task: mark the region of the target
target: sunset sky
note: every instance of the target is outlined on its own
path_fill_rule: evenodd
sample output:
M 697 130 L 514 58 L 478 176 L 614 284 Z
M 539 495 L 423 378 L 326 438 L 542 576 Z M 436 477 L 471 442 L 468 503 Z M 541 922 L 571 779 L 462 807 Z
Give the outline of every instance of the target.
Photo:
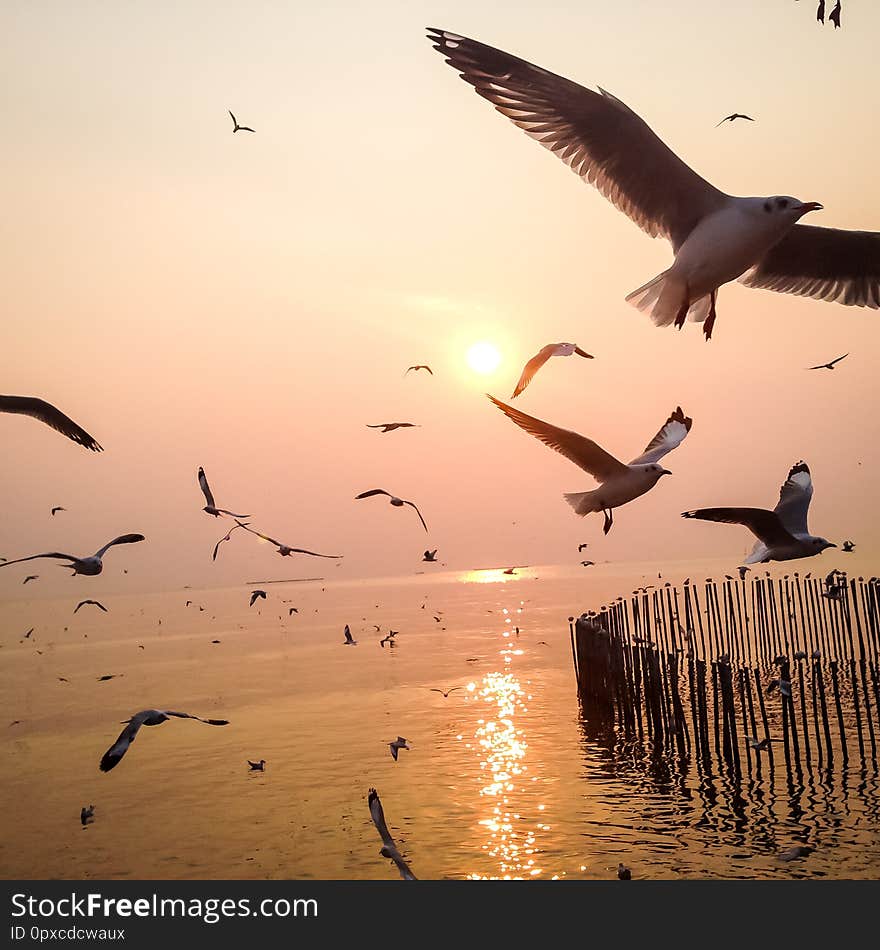
M 658 329 L 623 298 L 670 264 L 672 255 L 473 92 L 428 44 L 426 25 L 452 30 L 518 55 L 582 84 L 607 89 L 628 104 L 692 167 L 725 192 L 742 195 L 789 194 L 824 204 L 810 224 L 880 231 L 877 47 L 880 3 L 845 0 L 842 30 L 816 23 L 813 0 L 550 2 L 333 3 L 11 2 L 4 8 L 4 312 L 0 392 L 45 397 L 87 429 L 107 450 L 94 455 L 31 419 L 0 414 L 0 554 L 10 559 L 53 549 L 86 555 L 120 533 L 143 532 L 148 543 L 109 552 L 103 578 L 71 580 L 49 561 L 0 570 L 0 598 L 18 598 L 24 573 L 42 574 L 27 596 L 226 584 L 273 577 L 351 578 L 418 571 L 425 547 L 451 567 L 573 561 L 583 540 L 594 560 L 670 562 L 725 554 L 738 564 L 752 541 L 745 528 L 683 521 L 682 510 L 714 504 L 773 506 L 790 464 L 806 459 L 816 486 L 809 527 L 834 541 L 852 537 L 865 555 L 880 548 L 878 519 L 880 312 L 725 285 L 711 344 L 696 327 Z M 593 438 L 625 461 L 638 454 L 676 404 L 695 419 L 690 437 L 666 461 L 674 475 L 616 514 L 613 530 L 603 539 L 601 514 L 578 519 L 561 494 L 595 488 L 594 480 L 504 419 L 482 393 L 508 400 L 524 363 L 548 342 L 574 341 L 597 358 L 552 360 L 515 402 L 521 410 Z M 195 473 L 203 465 L 220 506 L 252 514 L 251 524 L 291 545 L 346 555 L 342 563 L 283 559 L 240 531 L 212 563 L 210 550 L 231 523 L 205 515 Z M 417 502 L 431 531 L 427 536 L 412 511 L 354 495 L 377 486 Z M 482 376 L 467 366 L 465 351 L 482 340 L 502 354 L 498 370 Z M 407 420 L 421 427 L 382 434 L 365 424 Z M 804 369 L 850 352 L 834 373 Z M 233 135 L 228 109 L 257 132 Z M 758 121 L 715 124 L 736 110 Z M 435 375 L 403 372 L 415 362 L 431 364 Z

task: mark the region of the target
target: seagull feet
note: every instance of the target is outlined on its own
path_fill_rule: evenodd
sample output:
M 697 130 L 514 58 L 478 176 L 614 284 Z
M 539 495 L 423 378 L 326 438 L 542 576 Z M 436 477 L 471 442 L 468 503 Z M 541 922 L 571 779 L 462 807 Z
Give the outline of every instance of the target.
M 606 536 L 611 528 L 613 524 L 613 514 L 611 509 L 604 509 L 603 512 L 605 516 L 605 520 L 603 528 L 603 532 Z
M 707 342 L 711 339 L 712 333 L 717 315 L 716 308 L 716 293 L 712 292 L 710 300 L 710 307 L 708 316 L 704 324 L 704 334 Z
M 690 301 L 687 297 L 685 301 L 679 309 L 674 322 L 675 327 L 680 330 L 683 328 L 690 305 Z

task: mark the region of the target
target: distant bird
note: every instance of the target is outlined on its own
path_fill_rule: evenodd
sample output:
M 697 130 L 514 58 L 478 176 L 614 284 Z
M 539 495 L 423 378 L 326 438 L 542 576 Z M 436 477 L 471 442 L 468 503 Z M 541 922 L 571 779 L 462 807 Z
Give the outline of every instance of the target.
M 454 686 L 445 690 L 438 688 L 430 688 L 429 687 L 430 691 L 434 691 L 442 694 L 443 698 L 448 698 L 449 694 L 454 691 L 464 688 L 460 686 Z
M 766 689 L 766 693 L 768 694 L 772 692 L 778 688 L 780 683 L 779 679 L 775 678 L 768 682 Z
M 227 515 L 236 519 L 243 519 L 251 516 L 247 514 L 237 514 L 222 508 L 217 508 L 203 468 L 199 466 L 198 473 L 198 481 L 207 502 L 207 505 L 202 510 L 216 518 L 222 515 Z
M 115 743 L 109 748 L 102 758 L 100 764 L 100 771 L 107 772 L 114 768 L 122 758 L 135 738 L 141 726 L 155 726 L 169 720 L 170 717 L 194 719 L 207 724 L 218 726 L 228 725 L 228 720 L 218 719 L 206 719 L 182 712 L 164 711 L 153 709 L 147 709 L 134 714 L 127 722 L 126 728 L 122 731 Z
M 22 584 L 24 585 L 31 581 L 39 578 L 39 575 L 29 575 L 24 578 Z M 12 561 L 8 563 L 13 563 Z
M 580 348 L 577 344 L 569 343 L 547 344 L 533 357 L 526 363 L 519 380 L 510 398 L 516 398 L 528 385 L 537 372 L 552 356 L 570 356 L 574 354 L 589 359 L 595 358 Z
M 51 509 L 51 515 L 54 516 L 57 512 L 62 511 L 66 511 L 67 509 L 63 507 L 59 506 L 56 506 Z
M 395 632 L 391 631 L 390 630 L 389 634 L 380 640 L 380 647 L 384 648 L 384 644 L 388 643 L 390 648 L 396 646 L 394 639 Z
M 45 553 L 18 559 L 0 564 L 0 568 L 9 566 L 13 564 L 40 558 L 61 558 L 71 562 L 63 566 L 72 569 L 74 575 L 79 574 L 91 576 L 100 574 L 103 569 L 103 556 L 108 549 L 115 545 L 133 543 L 144 541 L 145 537 L 140 534 L 126 534 L 116 538 L 102 547 L 92 556 L 81 558 L 71 555 L 58 552 Z
M 564 497 L 579 516 L 602 511 L 605 517 L 603 531 L 607 535 L 613 523 L 613 510 L 648 492 L 664 474 L 672 474 L 656 463 L 684 440 L 692 427 L 692 419 L 684 415 L 681 407 L 677 407 L 640 455 L 627 464 L 621 462 L 590 439 L 569 430 L 563 429 L 521 412 L 488 395 L 491 402 L 523 429 L 589 473 L 600 483 L 601 487 L 593 491 L 577 493 L 566 493 Z
M 758 752 L 767 751 L 769 748 L 770 743 L 778 743 L 784 740 L 770 738 L 766 737 L 760 740 L 753 736 L 747 735 L 746 738 L 748 743 L 751 748 Z
M 742 525 L 748 528 L 758 539 L 745 563 L 749 564 L 796 559 L 818 555 L 827 548 L 837 546 L 824 538 L 810 535 L 807 525 L 807 516 L 813 489 L 809 467 L 801 460 L 792 467 L 780 491 L 779 501 L 773 511 L 755 508 L 707 508 L 682 513 L 681 517 Z
M 836 4 L 829 16 L 830 21 L 835 25 L 835 29 L 840 28 L 841 4 L 841 0 L 837 0 Z
M 426 562 L 436 562 L 437 549 L 432 550 L 425 550 L 422 560 Z
M 582 566 L 586 567 L 595 565 L 595 562 L 591 560 L 585 560 L 580 562 Z
M 843 541 L 842 550 L 843 553 L 852 553 L 856 545 L 850 540 Z
M 239 125 L 236 118 L 232 112 L 229 109 L 228 112 L 232 119 L 234 124 L 233 133 L 236 133 L 238 131 L 244 131 L 255 132 L 254 128 Z
M 389 743 L 390 752 L 394 760 L 397 761 L 398 759 L 399 750 L 404 749 L 408 750 L 410 749 L 405 738 L 398 736 L 397 739 Z
M 83 827 L 94 821 L 94 812 L 95 806 L 91 803 L 88 807 L 84 806 L 81 809 L 80 819 Z
M 399 428 L 410 427 L 419 427 L 418 424 L 414 424 L 406 422 L 395 422 L 393 423 L 374 424 L 376 425 L 367 424 L 367 427 L 372 428 L 380 428 L 384 434 Z
M 833 370 L 836 364 L 847 357 L 849 353 L 848 353 L 834 359 L 827 363 L 815 365 L 808 368 L 810 370 L 826 369 Z
M 417 880 L 402 856 L 396 844 L 387 827 L 381 802 L 375 788 L 369 788 L 368 804 L 371 816 L 383 843 L 380 853 L 385 857 L 394 861 L 402 878 L 406 880 Z
M 513 575 L 515 574 L 515 570 L 514 566 L 509 568 L 505 569 L 502 573 L 506 575 Z
M 35 628 L 30 628 L 24 636 L 23 639 L 30 639 L 33 633 Z
M 409 366 L 404 375 L 408 375 L 409 371 L 413 370 L 417 371 L 423 369 L 429 372 L 429 374 L 433 375 L 433 372 L 429 365 L 423 364 Z
M 249 605 L 252 607 L 257 599 L 261 598 L 265 600 L 267 596 L 265 591 L 261 590 L 254 590 L 251 594 Z
M 264 771 L 265 762 L 266 761 L 262 759 L 257 762 L 247 760 L 251 771 Z
M 590 545 L 587 543 L 582 543 L 578 545 L 578 553 L 581 553 L 584 549 L 588 547 Z
M 814 847 L 806 845 L 797 845 L 780 854 L 779 853 L 779 858 L 784 861 L 789 862 L 802 857 L 805 857 L 812 853 L 815 849 Z
M 718 287 L 737 278 L 747 286 L 811 296 L 848 305 L 880 307 L 880 233 L 808 227 L 796 223 L 804 214 L 823 208 L 816 202 L 804 202 L 788 196 L 736 197 L 724 193 L 698 175 L 670 150 L 635 112 L 606 90 L 593 91 L 508 53 L 454 33 L 431 28 L 427 38 L 453 68 L 502 114 L 556 155 L 652 236 L 668 238 L 676 255 L 671 267 L 626 297 L 640 310 L 650 310 L 654 324 L 682 326 L 687 318 L 704 323 L 705 338 L 711 338 Z
M 299 613 L 298 608 L 288 608 L 288 615 L 290 616 L 294 614 L 295 613 Z
M 0 395 L 0 412 L 15 414 L 22 414 L 35 418 L 54 429 L 73 441 L 97 453 L 103 450 L 93 437 L 57 408 L 44 400 L 32 397 Z
M 618 863 L 617 874 L 619 880 L 631 880 L 631 870 L 626 866 L 622 863 Z
M 341 555 L 331 555 L 321 554 L 304 549 L 295 548 L 282 543 L 253 529 L 242 523 L 237 522 L 237 525 L 244 528 L 249 532 L 276 546 L 281 556 L 290 556 L 295 553 L 299 553 L 326 558 L 334 558 L 338 559 L 342 557 Z
M 816 17 L 818 21 L 824 24 L 825 20 L 825 0 L 818 0 L 817 12 Z
M 99 602 L 95 600 L 89 599 L 87 600 L 79 601 L 73 612 L 75 614 L 82 607 L 88 605 L 93 605 L 97 607 L 104 612 L 108 612 L 108 609 Z
M 99 682 L 105 682 L 122 675 L 123 674 L 105 674 L 98 677 L 97 680 Z
M 231 539 L 231 534 L 239 528 L 247 528 L 248 523 L 236 522 L 236 524 L 229 530 L 225 536 L 218 540 L 213 550 L 212 559 L 215 562 L 216 560 L 220 546 Z
M 731 123 L 737 119 L 742 119 L 750 121 L 755 121 L 753 118 L 747 115 L 738 113 L 734 113 L 725 117 L 716 124 L 716 128 L 725 122 L 729 121 Z
M 792 693 L 791 682 L 792 681 L 780 678 L 779 681 L 779 687 L 781 695 L 788 697 L 791 697 Z
M 213 644 L 219 644 L 222 642 L 218 639 L 214 639 L 210 642 Z
M 344 632 L 345 639 L 343 645 L 357 645 L 357 641 L 353 637 L 351 633 L 349 625 L 345 623 Z
M 805 651 L 799 650 L 794 653 L 794 660 L 804 660 L 807 656 Z
M 389 497 L 391 506 L 400 507 L 404 505 L 408 505 L 414 508 L 419 517 L 422 524 L 426 532 L 428 531 L 427 526 L 418 508 L 413 502 L 399 498 L 382 489 L 373 489 L 357 495 L 356 500 L 362 499 L 378 495 L 385 495 Z
M 737 568 L 739 574 L 740 580 L 745 580 L 746 573 L 750 572 L 751 569 L 749 567 L 742 565 Z

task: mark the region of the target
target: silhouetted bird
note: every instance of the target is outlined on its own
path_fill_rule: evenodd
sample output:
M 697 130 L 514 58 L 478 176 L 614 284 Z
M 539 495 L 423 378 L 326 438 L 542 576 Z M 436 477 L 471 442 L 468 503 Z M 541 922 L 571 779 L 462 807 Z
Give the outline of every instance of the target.
M 241 519 L 251 516 L 247 514 L 237 514 L 225 509 L 217 508 L 203 468 L 200 466 L 198 470 L 198 482 L 208 504 L 202 510 L 216 517 L 223 515 L 227 515 L 237 519 Z
M 734 113 L 724 118 L 717 123 L 716 127 L 720 126 L 723 123 L 729 121 L 731 123 L 737 119 L 742 119 L 750 121 L 756 121 L 751 117 L 744 114 Z
M 39 578 L 39 575 L 29 575 L 24 578 L 22 585 L 26 584 L 31 581 Z
M 264 771 L 265 761 L 262 759 L 257 762 L 247 760 L 251 771 Z
M 591 354 L 587 353 L 576 344 L 570 343 L 547 344 L 533 357 L 528 361 L 523 370 L 511 398 L 516 398 L 528 385 L 537 372 L 552 356 L 570 356 L 575 354 L 588 359 L 594 358 Z
M 807 368 L 810 370 L 827 369 L 832 370 L 835 368 L 835 364 L 846 358 L 850 354 L 847 353 L 827 363 L 817 365 Z
M 417 880 L 402 856 L 387 826 L 381 802 L 375 788 L 369 788 L 368 803 L 371 816 L 383 843 L 380 854 L 394 861 L 402 878 L 406 880 Z
M 253 128 L 245 126 L 239 125 L 236 118 L 232 112 L 229 109 L 228 112 L 232 119 L 234 124 L 233 133 L 236 133 L 238 131 L 243 131 L 256 132 Z
M 436 562 L 437 549 L 432 550 L 427 550 L 424 552 L 422 560 L 428 562 Z
M 97 607 L 104 612 L 108 612 L 108 609 L 99 602 L 95 600 L 90 599 L 84 600 L 78 603 L 73 612 L 75 614 L 82 607 L 86 605 L 93 605 Z
M 78 574 L 92 576 L 100 574 L 103 569 L 103 556 L 108 549 L 115 545 L 133 543 L 144 541 L 145 537 L 140 534 L 127 534 L 117 538 L 100 548 L 94 555 L 82 558 L 67 554 L 58 552 L 45 553 L 22 558 L 4 563 L 0 567 L 6 567 L 13 564 L 41 558 L 58 558 L 65 559 L 71 562 L 64 566 L 72 569 L 74 575 Z
M 372 428 L 377 428 L 381 429 L 383 433 L 389 432 L 399 428 L 410 427 L 419 427 L 418 424 L 414 424 L 406 422 L 397 422 L 393 423 L 387 423 L 372 425 L 367 423 L 367 427 Z
M 618 863 L 617 874 L 619 880 L 631 880 L 631 870 L 626 866 L 622 863 Z
M 343 645 L 357 645 L 357 641 L 353 637 L 351 633 L 350 628 L 347 623 L 344 628 L 344 633 L 345 639 Z
M 261 590 L 252 591 L 249 603 L 249 606 L 253 606 L 255 602 L 259 597 L 265 600 L 267 596 L 265 591 Z
M 397 761 L 398 759 L 399 750 L 404 749 L 409 750 L 409 747 L 405 738 L 398 736 L 397 739 L 389 743 L 390 752 L 394 760 Z
M 415 509 L 426 532 L 428 531 L 425 521 L 418 508 L 413 502 L 399 498 L 382 489 L 373 489 L 359 494 L 355 496 L 357 500 L 380 495 L 384 495 L 389 497 L 391 506 L 400 507 L 407 504 Z
M 409 366 L 403 375 L 407 375 L 409 371 L 413 370 L 417 371 L 423 369 L 429 372 L 429 374 L 433 375 L 433 372 L 429 365 L 423 364 Z
M 844 540 L 842 547 L 842 553 L 850 553 L 855 549 L 855 544 L 850 540 Z
M 61 506 L 56 506 L 51 509 L 51 515 L 54 516 L 57 512 L 62 511 L 66 511 L 67 509 Z
M 834 25 L 835 29 L 840 28 L 841 4 L 841 0 L 837 0 L 836 4 L 829 16 L 829 18 Z
M 83 827 L 94 821 L 94 812 L 95 806 L 91 803 L 88 807 L 84 806 L 81 809 L 80 819 Z
M 114 768 L 122 758 L 135 738 L 141 726 L 155 726 L 169 720 L 170 717 L 193 719 L 210 725 L 223 726 L 228 724 L 227 720 L 204 719 L 187 713 L 149 709 L 134 714 L 127 722 L 126 728 L 121 733 L 116 741 L 107 751 L 102 758 L 100 764 L 100 771 L 107 772 Z
M 295 548 L 282 543 L 251 528 L 240 522 L 236 524 L 249 532 L 276 546 L 281 556 L 290 556 L 294 553 L 298 553 L 325 558 L 341 558 L 341 555 L 329 555 L 321 554 L 304 549 Z

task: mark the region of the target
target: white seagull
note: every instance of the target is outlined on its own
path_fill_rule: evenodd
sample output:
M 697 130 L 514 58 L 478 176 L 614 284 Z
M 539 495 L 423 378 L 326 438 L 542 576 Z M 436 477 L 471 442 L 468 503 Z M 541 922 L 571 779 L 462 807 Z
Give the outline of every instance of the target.
M 144 541 L 145 537 L 140 534 L 126 534 L 116 538 L 102 547 L 93 555 L 82 558 L 59 552 L 49 552 L 5 562 L 0 567 L 5 567 L 18 563 L 40 558 L 59 558 L 69 560 L 68 564 L 62 566 L 72 569 L 74 575 L 79 574 L 92 576 L 100 574 L 103 569 L 103 556 L 108 549 L 115 545 L 133 543 Z
M 635 112 L 606 90 L 593 91 L 510 54 L 450 32 L 429 28 L 428 37 L 452 67 L 503 115 L 558 156 L 651 236 L 668 238 L 676 255 L 672 266 L 625 298 L 641 310 L 650 311 L 654 324 L 682 326 L 686 318 L 703 323 L 705 336 L 711 338 L 718 287 L 738 277 L 744 285 L 858 306 L 880 308 L 880 233 L 820 228 L 796 224 L 802 216 L 823 206 L 786 196 L 735 197 L 718 190 L 679 159 Z
M 394 760 L 397 761 L 400 748 L 408 750 L 410 749 L 405 738 L 398 736 L 396 740 L 392 741 L 389 745 L 391 754 Z
M 295 553 L 300 553 L 312 556 L 341 559 L 342 555 L 331 555 L 321 554 L 304 549 L 294 548 L 282 543 L 251 528 L 246 524 L 237 521 L 237 526 L 244 528 L 251 533 L 270 543 L 278 548 L 278 553 L 282 556 L 290 556 Z
M 369 788 L 368 803 L 371 816 L 383 843 L 380 853 L 384 856 L 394 861 L 402 878 L 406 880 L 413 880 L 417 879 L 402 856 L 396 844 L 387 827 L 381 802 L 375 788 Z
M 422 524 L 426 532 L 428 531 L 427 526 L 418 508 L 413 502 L 399 498 L 382 489 L 374 489 L 358 494 L 355 499 L 357 500 L 378 495 L 385 495 L 389 497 L 391 506 L 400 507 L 404 505 L 408 505 L 414 508 L 419 517 Z
M 821 537 L 812 536 L 808 531 L 807 522 L 808 511 L 813 492 L 812 480 L 808 466 L 801 461 L 792 467 L 780 491 L 779 501 L 773 511 L 755 508 L 735 508 L 731 507 L 699 509 L 682 513 L 682 517 L 726 523 L 739 524 L 749 528 L 758 539 L 744 564 L 765 563 L 774 560 L 781 561 L 814 556 L 826 549 L 837 545 Z
M 558 343 L 545 345 L 525 366 L 511 398 L 516 398 L 528 385 L 537 372 L 552 356 L 570 356 L 574 354 L 589 359 L 594 358 L 591 354 L 587 353 L 576 344 L 570 343 Z
M 0 395 L 0 412 L 15 414 L 22 414 L 35 418 L 54 429 L 73 441 L 97 453 L 103 450 L 101 445 L 87 432 L 57 408 L 44 400 L 34 397 L 30 397 L 7 395 Z
M 194 719 L 207 724 L 218 726 L 228 725 L 228 721 L 219 719 L 206 719 L 186 713 L 167 710 L 147 709 L 134 714 L 130 719 L 125 721 L 127 725 L 116 741 L 107 751 L 102 758 L 100 764 L 100 771 L 107 772 L 114 768 L 122 758 L 135 738 L 141 726 L 155 726 L 169 720 L 170 717 Z
M 202 509 L 207 513 L 217 517 L 223 515 L 227 515 L 236 519 L 243 519 L 251 516 L 247 514 L 237 514 L 222 508 L 217 508 L 203 468 L 200 466 L 198 472 L 198 478 L 199 484 L 208 504 Z
M 648 492 L 663 475 L 672 473 L 656 463 L 684 440 L 692 426 L 692 419 L 684 415 L 681 407 L 677 407 L 640 455 L 627 464 L 621 462 L 590 439 L 572 431 L 560 428 L 528 415 L 503 403 L 489 395 L 489 399 L 516 424 L 593 476 L 602 485 L 598 489 L 587 492 L 565 494 L 565 498 L 579 516 L 602 511 L 606 515 L 603 530 L 606 535 L 613 524 L 613 510 Z

